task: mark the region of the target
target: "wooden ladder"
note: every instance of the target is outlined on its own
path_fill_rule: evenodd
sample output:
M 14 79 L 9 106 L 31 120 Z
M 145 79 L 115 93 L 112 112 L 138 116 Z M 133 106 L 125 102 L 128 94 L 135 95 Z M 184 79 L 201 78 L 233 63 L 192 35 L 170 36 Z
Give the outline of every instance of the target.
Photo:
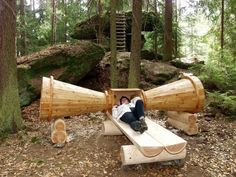
M 126 21 L 125 14 L 121 13 L 117 13 L 116 16 L 116 29 L 117 45 L 117 51 L 125 51 L 126 47 Z

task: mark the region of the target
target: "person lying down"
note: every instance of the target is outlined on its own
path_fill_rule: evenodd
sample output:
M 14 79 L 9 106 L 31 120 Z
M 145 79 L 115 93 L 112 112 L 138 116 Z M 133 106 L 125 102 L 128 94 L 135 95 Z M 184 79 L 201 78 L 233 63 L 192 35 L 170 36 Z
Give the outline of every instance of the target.
M 134 98 L 130 100 L 128 97 L 124 96 L 123 95 L 120 99 L 120 104 L 118 105 L 114 105 L 112 109 L 112 116 L 117 119 L 122 121 L 130 125 L 130 126 L 133 130 L 141 133 L 141 134 L 148 129 L 147 125 L 145 121 L 144 107 L 143 102 L 140 97 L 134 97 Z

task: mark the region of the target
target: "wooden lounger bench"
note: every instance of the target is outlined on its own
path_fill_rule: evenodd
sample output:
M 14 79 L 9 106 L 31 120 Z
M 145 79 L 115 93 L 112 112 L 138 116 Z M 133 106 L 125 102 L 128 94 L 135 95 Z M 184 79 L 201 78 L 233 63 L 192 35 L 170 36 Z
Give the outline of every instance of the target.
M 121 132 L 125 134 L 134 145 L 124 146 L 121 147 L 121 155 L 122 165 L 126 165 L 143 163 L 147 163 L 161 161 L 166 161 L 180 159 L 184 159 L 186 155 L 186 146 L 187 142 L 173 133 L 159 125 L 150 119 L 146 118 L 146 122 L 148 126 L 148 130 L 141 134 L 132 130 L 128 124 L 122 122 L 117 120 L 118 119 L 113 118 L 109 112 L 107 112 L 107 115 L 115 125 L 119 128 Z M 115 130 L 119 135 L 119 131 Z

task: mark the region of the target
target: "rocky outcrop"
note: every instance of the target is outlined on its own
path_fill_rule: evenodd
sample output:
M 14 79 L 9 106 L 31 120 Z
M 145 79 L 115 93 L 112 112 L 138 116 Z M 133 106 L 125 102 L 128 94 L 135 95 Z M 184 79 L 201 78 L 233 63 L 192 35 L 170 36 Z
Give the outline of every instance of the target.
M 159 62 L 154 62 L 146 60 L 142 60 L 141 67 L 141 71 L 145 81 L 148 82 L 153 83 L 151 84 L 159 85 L 163 84 L 167 81 L 173 78 L 177 73 L 178 69 L 175 67 L 165 63 Z
M 77 42 L 79 43 L 72 44 L 56 45 L 43 50 L 34 54 L 22 57 L 17 59 L 17 63 L 18 81 L 20 97 L 21 107 L 30 104 L 34 99 L 38 97 L 40 92 L 41 86 L 41 80 L 43 76 L 48 76 L 53 75 L 55 79 L 63 81 L 70 83 L 76 84 L 98 64 L 105 54 L 103 48 L 93 43 L 89 42 Z
M 72 34 L 71 35 L 72 38 L 82 40 L 91 40 L 95 41 L 97 39 L 99 26 L 99 19 L 98 15 L 95 15 L 85 21 L 80 22 L 76 25 L 74 30 Z M 142 30 L 147 32 L 154 31 L 155 28 L 159 29 L 158 30 L 158 34 L 159 36 L 163 35 L 163 25 L 161 19 L 158 17 L 156 17 L 155 13 L 151 12 L 143 12 L 142 15 Z M 107 48 L 109 48 L 110 26 L 110 15 L 111 14 L 107 13 L 102 16 L 103 35 L 105 39 L 104 40 L 103 45 Z M 132 17 L 132 12 L 127 12 L 125 13 L 126 23 L 126 50 L 130 52 L 131 41 L 131 37 Z M 143 33 L 142 36 L 142 43 L 144 43 L 145 39 Z
M 170 63 L 178 68 L 184 69 L 188 69 L 188 68 L 193 66 L 197 64 L 204 64 L 204 61 L 202 61 L 194 57 L 190 58 L 192 57 L 182 57 L 184 58 L 179 58 L 173 59 Z
M 142 59 L 141 62 L 141 77 L 140 88 L 146 89 L 156 87 L 156 85 L 160 85 L 163 84 L 178 74 L 178 69 L 175 67 L 165 63 L 161 62 L 150 61 Z M 117 66 L 119 75 L 118 80 L 118 86 L 126 88 L 128 84 L 129 63 L 130 59 L 130 52 L 121 52 L 117 54 Z M 100 63 L 100 66 L 104 69 L 102 70 L 109 69 L 110 65 L 110 52 L 108 52 Z

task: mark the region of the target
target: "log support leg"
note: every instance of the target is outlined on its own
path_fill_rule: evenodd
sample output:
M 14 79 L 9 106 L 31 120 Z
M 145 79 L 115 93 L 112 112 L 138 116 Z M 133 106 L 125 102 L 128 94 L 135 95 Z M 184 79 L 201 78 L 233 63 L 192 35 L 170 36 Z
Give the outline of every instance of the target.
M 174 127 L 178 129 L 182 130 L 188 135 L 194 135 L 198 133 L 198 129 L 197 118 L 196 114 L 194 114 L 183 112 L 168 111 L 167 114 L 168 117 L 167 122 Z
M 160 162 L 164 161 L 179 160 L 184 159 L 186 156 L 186 149 L 182 149 L 184 150 L 177 154 L 171 154 L 169 153 L 165 150 L 164 149 L 161 153 L 154 157 L 147 157 L 142 154 L 135 145 L 122 145 L 121 148 L 120 154 L 121 156 L 122 166 L 127 165 L 139 164 L 144 163 Z
M 103 122 L 102 134 L 105 135 L 123 135 L 123 134 L 117 126 L 110 120 L 107 120 Z

